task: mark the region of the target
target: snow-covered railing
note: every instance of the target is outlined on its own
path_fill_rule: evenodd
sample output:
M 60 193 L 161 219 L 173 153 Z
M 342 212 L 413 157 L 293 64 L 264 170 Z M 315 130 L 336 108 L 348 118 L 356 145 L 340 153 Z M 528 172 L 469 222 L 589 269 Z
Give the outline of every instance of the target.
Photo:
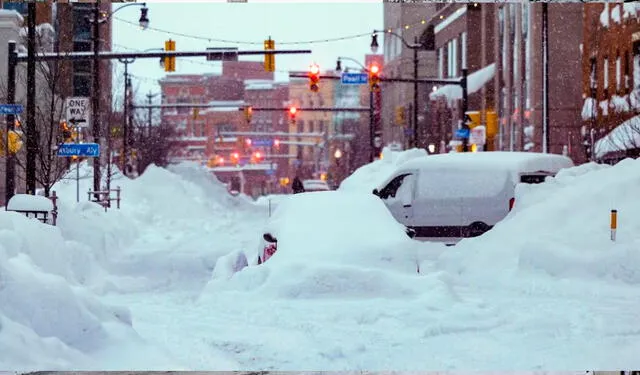
M 10 199 L 6 206 L 6 211 L 11 211 L 24 214 L 29 218 L 34 218 L 44 223 L 49 223 L 49 215 L 51 215 L 51 224 L 55 226 L 57 221 L 57 196 L 54 190 L 51 197 L 45 197 L 36 195 L 24 194 L 16 194 Z
M 97 203 L 105 208 L 105 213 L 111 206 L 111 202 L 116 200 L 116 205 L 117 209 L 120 209 L 121 193 L 121 189 L 119 186 L 115 189 L 100 191 L 88 191 L 88 200 L 91 202 Z M 116 197 L 112 197 L 112 193 L 116 192 Z

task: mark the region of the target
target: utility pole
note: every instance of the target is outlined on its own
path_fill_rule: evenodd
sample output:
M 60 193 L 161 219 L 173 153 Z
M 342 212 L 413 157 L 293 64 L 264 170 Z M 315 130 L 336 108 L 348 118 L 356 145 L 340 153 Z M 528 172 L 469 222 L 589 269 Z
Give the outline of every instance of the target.
M 35 76 L 36 61 L 35 57 L 36 43 L 36 2 L 28 2 L 28 18 L 27 47 L 28 51 L 27 70 L 27 122 L 26 124 L 27 136 L 26 175 L 26 194 L 35 195 L 36 187 L 36 156 L 38 149 L 38 142 L 36 130 L 35 116 L 36 84 Z
M 93 31 L 93 63 L 92 100 L 92 122 L 94 142 L 101 145 L 101 132 L 100 109 L 100 99 L 101 95 L 100 82 L 100 62 L 99 58 L 100 42 L 100 8 L 101 0 L 95 0 L 93 8 L 93 17 L 92 21 Z M 93 158 L 93 191 L 101 191 L 101 175 L 100 170 L 101 162 L 100 157 Z
M 152 118 L 152 108 L 150 107 L 148 109 L 148 121 L 147 132 L 147 136 L 151 136 Z M 152 94 L 150 91 L 147 95 L 148 103 L 150 105 L 152 104 L 152 99 L 158 94 Z
M 461 82 L 462 94 L 462 128 L 467 131 L 467 136 L 463 138 L 463 152 L 469 152 L 469 133 L 470 131 L 469 124 L 466 113 L 468 109 L 468 89 L 467 85 L 468 75 L 468 71 L 466 67 L 462 69 L 462 78 Z
M 421 45 L 418 43 L 418 39 L 419 38 L 415 37 L 413 46 L 410 47 L 413 51 L 414 78 L 413 97 L 413 138 L 414 147 L 419 148 L 418 139 L 419 139 L 418 134 L 418 49 Z M 426 139 L 424 143 L 429 143 Z
M 549 153 L 550 149 L 549 113 L 549 67 L 548 63 L 549 59 L 548 36 L 548 4 L 545 2 L 542 3 L 542 25 L 543 65 L 543 153 Z
M 125 84 L 124 84 L 123 119 L 122 153 L 121 162 L 121 170 L 123 175 L 127 176 L 127 168 L 129 159 L 128 144 L 130 136 L 129 137 L 130 127 L 133 125 L 129 121 L 129 116 L 130 106 L 129 102 L 130 98 L 129 91 L 129 86 L 130 80 L 128 72 L 128 64 L 132 63 L 135 59 L 119 59 L 125 66 L 124 77 Z
M 9 113 L 6 117 L 6 124 L 7 130 L 5 139 L 6 151 L 5 199 L 5 209 L 7 206 L 9 201 L 13 196 L 15 192 L 15 170 L 16 158 L 15 154 L 9 151 L 9 133 L 15 130 L 15 116 Z M 7 104 L 15 104 L 16 62 L 17 57 L 15 41 L 9 41 L 8 46 L 8 70 L 7 93 Z
M 370 106 L 369 111 L 369 118 L 370 122 L 369 131 L 369 147 L 370 153 L 369 162 L 373 162 L 375 158 L 374 155 L 374 125 L 375 121 L 374 116 L 374 92 L 371 90 L 369 90 L 369 102 Z

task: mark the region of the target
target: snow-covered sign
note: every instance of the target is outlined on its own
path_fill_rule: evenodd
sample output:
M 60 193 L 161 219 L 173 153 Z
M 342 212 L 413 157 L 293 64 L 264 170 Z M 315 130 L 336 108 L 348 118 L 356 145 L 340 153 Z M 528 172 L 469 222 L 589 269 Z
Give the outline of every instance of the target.
M 470 132 L 470 137 L 469 142 L 472 144 L 480 145 L 484 145 L 486 142 L 486 127 L 484 126 L 477 126 L 473 128 L 472 128 Z
M 26 194 L 15 194 L 9 201 L 7 205 L 7 210 L 12 211 L 38 211 L 49 212 L 54 209 L 52 201 L 48 198 L 41 196 Z
M 72 97 L 66 99 L 65 103 L 66 113 L 66 119 L 72 126 L 76 126 L 87 127 L 89 123 L 90 112 L 89 103 L 89 97 Z

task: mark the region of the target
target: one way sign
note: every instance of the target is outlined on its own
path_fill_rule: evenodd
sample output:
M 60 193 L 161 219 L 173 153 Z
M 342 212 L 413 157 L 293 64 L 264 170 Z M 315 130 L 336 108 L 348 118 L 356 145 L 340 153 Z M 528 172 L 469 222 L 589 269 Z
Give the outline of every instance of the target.
M 66 121 L 75 126 L 87 127 L 89 124 L 90 111 L 89 104 L 89 97 L 72 97 L 66 99 L 65 103 L 66 111 Z

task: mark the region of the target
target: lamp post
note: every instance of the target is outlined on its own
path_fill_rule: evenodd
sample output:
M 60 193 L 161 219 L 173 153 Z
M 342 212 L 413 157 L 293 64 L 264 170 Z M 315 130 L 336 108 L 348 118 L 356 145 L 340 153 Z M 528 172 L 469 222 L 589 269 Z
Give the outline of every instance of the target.
M 369 90 L 369 144 L 370 156 L 369 161 L 373 162 L 375 158 L 374 146 L 374 94 L 372 90 Z M 363 71 L 368 72 L 369 70 L 362 64 L 356 60 L 348 57 L 338 57 L 336 65 L 336 70 L 339 74 L 342 71 L 341 60 L 347 60 L 351 61 L 355 63 L 361 67 Z
M 376 53 L 379 46 L 377 40 L 377 33 L 384 33 L 392 35 L 400 39 L 405 46 L 413 51 L 413 71 L 414 75 L 413 106 L 413 138 L 412 142 L 414 147 L 418 147 L 418 125 L 417 127 L 418 119 L 418 50 L 423 47 L 418 41 L 417 37 L 414 38 L 414 43 L 410 44 L 401 36 L 389 30 L 385 31 L 379 30 L 374 30 L 372 35 L 371 48 L 372 53 Z
M 95 143 L 101 144 L 100 98 L 101 98 L 99 59 L 100 43 L 100 25 L 108 21 L 113 14 L 127 7 L 134 6 L 142 6 L 139 22 L 142 29 L 147 29 L 149 22 L 147 15 L 148 9 L 145 3 L 131 3 L 124 5 L 109 13 L 104 13 L 100 11 L 101 0 L 96 0 L 92 10 L 92 17 L 87 17 L 87 21 L 93 25 L 93 51 L 94 55 L 93 62 L 92 100 L 93 134 Z M 100 158 L 94 158 L 94 162 L 93 191 L 100 191 L 101 182 L 100 165 Z

